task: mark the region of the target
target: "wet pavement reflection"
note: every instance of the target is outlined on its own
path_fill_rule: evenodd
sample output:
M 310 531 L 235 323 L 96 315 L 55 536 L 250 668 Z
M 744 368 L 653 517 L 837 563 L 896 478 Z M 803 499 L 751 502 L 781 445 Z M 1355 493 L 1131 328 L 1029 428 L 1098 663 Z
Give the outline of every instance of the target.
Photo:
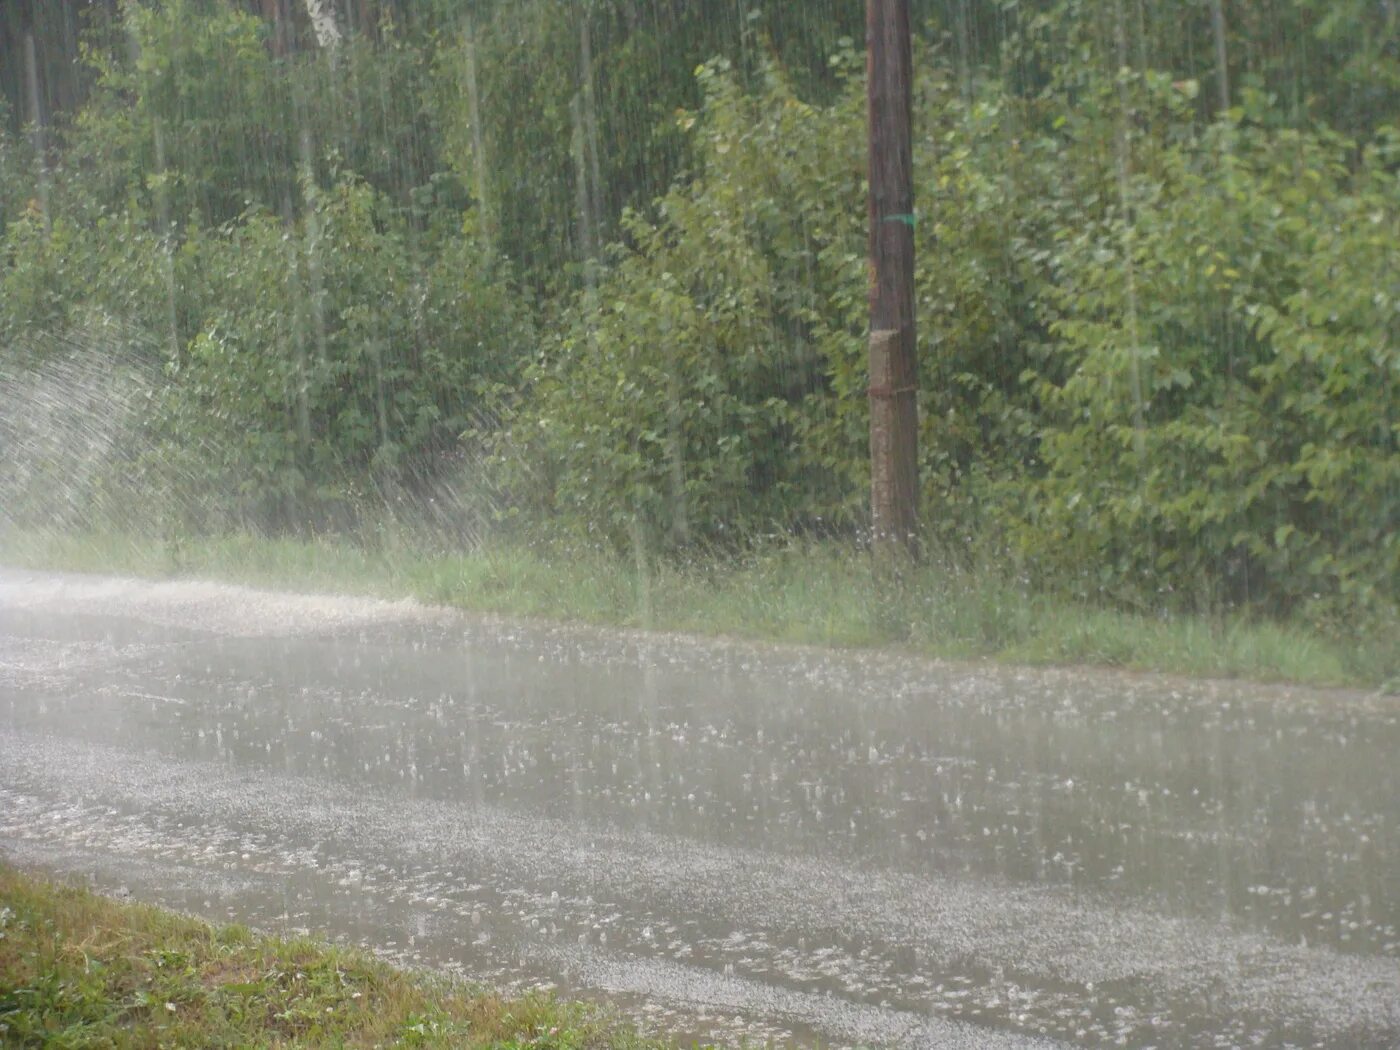
M 512 987 L 551 986 L 616 1002 L 648 1025 L 687 1036 L 938 1046 L 1398 1046 L 1400 1031 L 1400 701 L 1376 697 L 1114 674 L 955 667 L 919 660 L 493 622 L 403 603 L 265 594 L 232 587 L 0 572 L 0 851 L 214 918 L 317 933 Z

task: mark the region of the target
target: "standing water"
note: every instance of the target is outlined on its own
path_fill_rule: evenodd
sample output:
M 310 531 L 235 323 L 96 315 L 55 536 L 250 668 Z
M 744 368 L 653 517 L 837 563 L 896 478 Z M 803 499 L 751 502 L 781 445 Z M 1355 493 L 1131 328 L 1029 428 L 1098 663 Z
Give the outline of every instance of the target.
M 516 988 L 544 986 L 615 1002 L 653 1028 L 703 1037 L 918 1046 L 1396 1046 L 1400 1032 L 1400 704 L 1376 697 L 1103 673 L 971 668 L 910 660 L 494 622 L 404 603 L 268 594 L 230 586 L 0 573 L 0 848 L 10 857 L 211 917 L 363 944 L 400 962 L 444 969 Z

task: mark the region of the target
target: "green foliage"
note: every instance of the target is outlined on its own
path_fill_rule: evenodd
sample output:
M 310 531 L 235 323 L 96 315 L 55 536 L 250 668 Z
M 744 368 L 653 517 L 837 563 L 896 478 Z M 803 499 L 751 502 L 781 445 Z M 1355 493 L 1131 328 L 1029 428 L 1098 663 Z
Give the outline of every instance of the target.
M 191 470 L 205 476 L 214 493 L 226 493 L 234 520 L 288 527 L 304 515 L 341 514 L 342 525 L 351 522 L 365 486 L 392 491 L 427 473 L 471 421 L 481 390 L 509 379 L 528 324 L 491 256 L 464 238 L 429 258 L 411 250 L 405 230 L 394 222 L 382 197 L 358 180 L 344 176 L 325 194 L 308 185 L 309 212 L 292 228 L 267 213 L 252 213 L 239 224 L 185 245 L 219 290 L 208 298 L 186 355 L 176 364 L 161 430 L 169 437 L 161 456 L 192 448 Z
M 1225 122 L 1196 135 L 1169 121 L 1179 93 L 1163 80 L 1156 87 L 1172 134 L 1134 137 L 1122 200 L 1056 234 L 1051 326 L 1063 377 L 1029 376 L 1045 407 L 1040 454 L 1046 466 L 1020 538 L 1041 563 L 1082 575 L 1083 585 L 1154 604 L 1161 589 L 1181 591 L 1170 603 L 1265 602 L 1282 609 L 1325 598 L 1335 609 L 1394 605 L 1400 573 L 1400 471 L 1394 406 L 1400 402 L 1395 289 L 1382 275 L 1397 272 L 1400 189 L 1384 140 L 1352 166 L 1356 146 L 1333 136 Z
M 481 390 L 512 381 L 532 327 L 506 267 L 474 235 L 454 178 L 431 171 L 436 135 L 424 129 L 426 69 L 387 27 L 377 42 L 356 37 L 334 56 L 310 53 L 274 58 L 259 19 L 223 4 L 170 0 L 125 7 L 120 47 L 89 52 L 98 77 L 92 99 L 67 128 L 63 163 L 52 169 L 52 208 L 30 198 L 7 222 L 0 245 L 0 344 L 9 363 L 43 366 L 57 354 L 82 357 L 95 345 L 116 359 L 131 353 L 167 376 L 143 429 L 151 448 L 122 481 L 132 505 L 172 502 L 186 527 L 215 527 L 232 522 L 282 530 L 311 521 L 348 526 L 364 506 L 432 483 L 476 411 Z M 66 452 L 25 475 L 26 491 L 36 492 L 67 457 Z M 0 139 L 6 168 L 32 165 L 19 140 Z
M 868 478 L 865 342 L 864 88 L 848 52 L 832 60 L 847 87 L 829 106 L 804 103 L 782 71 L 770 66 L 762 91 L 752 94 L 722 62 L 703 69 L 704 109 L 683 116 L 702 173 L 659 201 L 653 221 L 632 212 L 625 221 L 629 240 L 595 296 L 583 295 L 568 333 L 532 374 L 534 393 L 509 441 L 536 468 L 549 513 L 572 516 L 624 536 L 638 508 L 645 510 L 652 533 L 676 541 L 794 527 L 847 528 L 861 521 Z M 947 79 L 931 73 L 920 84 L 922 111 L 941 135 L 922 137 L 917 169 L 929 213 L 918 228 L 920 321 L 928 346 L 923 375 L 923 474 L 947 515 L 944 529 L 968 528 L 977 512 L 968 490 L 1016 468 L 1031 446 L 1029 404 L 1017 378 L 1034 349 L 1035 316 L 1025 303 L 1027 290 L 1045 280 L 1043 260 L 1027 249 L 1045 223 L 1031 196 L 1055 176 L 1052 162 L 1003 149 L 1016 132 L 1014 110 L 991 102 L 965 102 Z
M 419 4 L 402 26 L 385 16 L 355 27 L 334 51 L 275 44 L 272 29 L 239 5 L 203 0 L 126 3 L 109 36 L 90 37 L 88 103 L 49 126 L 44 168 L 18 123 L 0 136 L 0 351 L 6 371 L 51 375 L 66 346 L 98 344 L 140 376 L 162 375 L 140 430 L 153 455 L 127 465 L 119 487 L 180 505 L 178 530 L 352 525 L 370 504 L 424 493 L 455 471 L 513 511 L 511 524 L 596 536 L 641 556 L 711 543 L 732 552 L 776 530 L 858 536 L 868 487 L 865 117 L 857 9 L 770 1 L 718 16 L 705 4 L 493 2 Z M 1210 5 L 1128 5 L 1115 0 L 1053 0 L 985 5 L 923 0 L 915 91 L 921 476 L 932 544 L 977 564 L 994 557 L 1044 588 L 1144 609 L 1237 607 L 1304 614 L 1332 627 L 1394 623 L 1400 584 L 1397 137 L 1400 67 L 1392 6 L 1287 0 L 1225 5 L 1225 34 L 1216 41 Z M 24 491 L 73 503 L 57 455 L 23 476 Z
M 335 166 L 352 170 L 421 222 L 424 203 L 445 195 L 447 204 L 460 203 L 460 195 L 433 178 L 436 168 L 435 145 L 440 137 L 431 125 L 427 77 L 420 55 L 391 33 L 378 45 L 354 37 L 331 58 L 311 52 L 276 58 L 267 45 L 268 26 L 233 5 L 182 0 L 127 4 L 123 24 L 126 39 L 112 51 L 88 51 L 98 76 L 91 101 L 78 115 L 70 138 L 70 206 L 112 210 L 140 198 L 155 216 L 210 229 L 235 220 L 252 206 L 284 215 L 302 204 L 300 192 L 308 167 L 324 180 Z
M 48 223 L 36 203 L 9 225 L 0 244 L 0 343 L 11 360 L 32 360 L 54 343 L 50 337 L 81 329 L 156 332 L 168 327 L 162 246 L 139 209 L 99 215 L 89 225 L 59 214 Z
M 134 3 L 125 8 L 126 47 L 113 52 L 91 51 L 98 77 L 92 101 L 79 115 L 74 129 L 72 163 L 90 173 L 81 183 L 89 208 L 120 206 L 133 196 L 160 202 L 176 218 L 198 215 L 214 225 L 240 213 L 249 200 L 276 201 L 294 176 L 286 164 L 268 163 L 288 156 L 290 124 L 274 90 L 274 62 L 262 42 L 261 21 L 229 5 L 205 5 L 193 0 L 169 0 L 161 5 Z
M 4 232 L 11 222 L 18 221 L 31 206 L 31 201 L 37 205 L 37 172 L 34 157 L 28 143 L 4 127 L 5 107 L 0 99 L 0 235 Z
M 1364 151 L 1332 134 L 1277 128 L 1268 99 L 1246 91 L 1247 108 L 1207 127 L 1196 119 L 1196 86 L 1158 73 L 1077 76 L 1074 85 L 1019 106 L 990 89 L 970 99 L 939 74 L 926 72 L 917 89 L 927 128 L 916 162 L 921 200 L 922 480 L 942 542 L 1002 535 L 1048 584 L 1146 607 L 1251 603 L 1345 618 L 1345 611 L 1393 609 L 1398 578 L 1395 292 L 1378 276 L 1396 272 L 1397 189 L 1388 137 Z M 861 83 L 824 108 L 803 102 L 776 67 L 753 94 L 722 64 L 703 69 L 704 108 L 685 117 L 700 173 L 659 201 L 653 220 L 626 218 L 627 243 L 595 295 L 581 298 L 567 333 L 535 368 L 507 441 L 530 469 L 535 514 L 567 519 L 631 544 L 638 517 L 662 544 L 859 521 L 866 483 Z
M 746 95 L 725 63 L 701 71 L 706 97 L 703 119 L 687 113 L 681 123 L 694 128 L 705 174 L 660 200 L 653 220 L 633 211 L 623 219 L 630 243 L 597 291 L 580 296 L 567 329 L 531 373 L 533 397 L 523 405 L 506 443 L 538 472 L 548 509 L 626 539 L 640 516 L 650 534 L 680 544 L 702 536 L 816 519 L 832 505 L 838 467 L 803 439 L 828 385 L 822 350 L 850 334 L 833 331 L 823 303 L 846 290 L 845 271 L 859 262 L 859 155 L 852 150 L 858 121 L 853 92 L 841 106 L 839 130 L 832 127 L 833 112 L 801 102 L 775 70 L 762 97 Z
M 472 138 L 465 80 L 468 67 L 462 24 L 470 16 L 474 25 L 489 208 L 512 258 L 535 286 L 556 292 L 577 289 L 585 247 L 576 207 L 580 191 L 574 158 L 573 106 L 580 106 L 595 148 L 598 182 L 588 170 L 582 192 L 591 200 L 604 240 L 623 234 L 622 212 L 665 194 L 691 159 L 675 120 L 677 111 L 698 106 L 704 92 L 693 73 L 698 65 L 718 56 L 726 57 L 744 86 L 761 85 L 775 61 L 802 87 L 823 95 L 840 87 L 826 62 L 842 38 L 862 32 L 863 12 L 846 4 L 828 8 L 782 0 L 749 0 L 737 5 L 642 2 L 638 0 L 516 0 L 474 4 L 468 16 L 458 7 L 438 24 L 445 46 L 436 51 L 437 110 L 454 167 L 470 186 Z M 592 57 L 592 79 L 586 83 L 582 53 L 585 28 Z

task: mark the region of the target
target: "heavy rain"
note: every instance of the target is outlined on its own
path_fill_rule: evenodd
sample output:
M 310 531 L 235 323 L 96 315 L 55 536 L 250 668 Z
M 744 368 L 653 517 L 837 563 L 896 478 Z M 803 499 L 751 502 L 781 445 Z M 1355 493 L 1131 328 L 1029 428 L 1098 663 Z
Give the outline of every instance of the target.
M 666 1044 L 934 1047 L 1396 1047 L 1400 1034 L 1400 5 L 1356 0 L 0 0 L 0 1044 L 369 1045 L 381 1039 L 285 1011 L 270 1031 L 244 1029 L 255 980 L 162 1001 L 101 975 L 167 969 L 173 947 L 99 959 L 115 928 L 52 950 L 32 937 L 74 920 L 35 911 L 40 883 L 365 952 L 407 973 L 519 1002 L 559 1001 Z M 560 1020 L 501 1036 L 496 1045 L 578 1047 L 599 1038 Z M 385 1043 L 488 1046 L 414 1014 Z

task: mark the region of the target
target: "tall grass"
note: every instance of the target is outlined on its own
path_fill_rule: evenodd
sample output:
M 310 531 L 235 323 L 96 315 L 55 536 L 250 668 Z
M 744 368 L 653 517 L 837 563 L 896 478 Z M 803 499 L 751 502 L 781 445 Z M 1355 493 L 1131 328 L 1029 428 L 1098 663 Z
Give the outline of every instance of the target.
M 184 574 L 256 585 L 406 597 L 484 613 L 840 647 L 890 646 L 936 657 L 1035 664 L 1089 664 L 1202 676 L 1225 676 L 1316 685 L 1396 689 L 1400 684 L 1400 638 L 1380 628 L 1348 639 L 1331 636 L 1305 624 L 1254 620 L 1243 616 L 1158 616 L 1095 605 L 1041 592 L 990 567 L 974 570 L 932 557 L 917 565 L 882 567 L 863 554 L 829 542 L 775 541 L 740 556 L 641 561 L 585 545 L 496 542 L 470 551 L 435 549 L 394 530 L 375 534 L 372 544 L 333 538 L 290 539 L 242 535 L 189 539 L 176 546 L 142 536 L 11 530 L 0 537 L 0 563 L 21 567 L 124 573 L 152 577 Z

